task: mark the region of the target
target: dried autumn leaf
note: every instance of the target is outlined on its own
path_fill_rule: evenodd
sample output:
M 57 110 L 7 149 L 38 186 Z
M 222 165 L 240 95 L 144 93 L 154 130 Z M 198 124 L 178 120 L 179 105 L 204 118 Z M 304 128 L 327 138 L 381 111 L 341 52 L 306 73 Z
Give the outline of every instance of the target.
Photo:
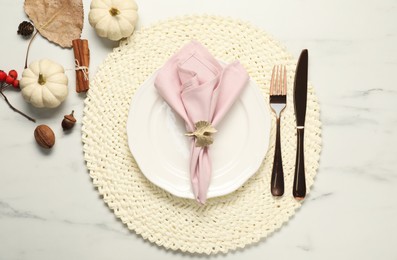
M 25 0 L 24 8 L 26 13 L 42 36 L 62 47 L 72 47 L 72 40 L 80 38 L 83 26 L 83 7 L 82 0 Z

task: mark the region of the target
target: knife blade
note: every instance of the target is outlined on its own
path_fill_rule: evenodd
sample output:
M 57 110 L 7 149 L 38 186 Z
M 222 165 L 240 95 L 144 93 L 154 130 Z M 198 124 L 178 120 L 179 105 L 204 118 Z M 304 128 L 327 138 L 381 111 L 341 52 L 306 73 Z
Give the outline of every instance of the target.
M 299 200 L 304 198 L 306 194 L 305 168 L 304 151 L 304 134 L 305 122 L 307 99 L 307 91 L 308 69 L 308 53 L 307 49 L 303 49 L 301 53 L 297 64 L 295 77 L 294 84 L 294 105 L 296 121 L 297 137 L 297 141 L 296 160 L 294 177 L 293 190 L 293 196 Z

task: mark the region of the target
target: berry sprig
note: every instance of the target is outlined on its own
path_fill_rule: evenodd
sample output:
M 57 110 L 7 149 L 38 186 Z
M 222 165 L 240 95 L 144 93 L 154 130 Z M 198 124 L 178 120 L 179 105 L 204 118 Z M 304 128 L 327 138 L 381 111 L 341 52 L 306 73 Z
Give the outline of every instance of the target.
M 4 71 L 0 70 L 0 82 L 4 82 L 9 85 L 12 85 L 14 88 L 19 89 L 19 80 L 17 79 L 18 75 L 18 73 L 14 70 L 9 71 L 8 76 Z
M 33 118 L 29 116 L 12 106 L 11 104 L 3 92 L 5 90 L 11 86 L 15 89 L 19 89 L 19 85 L 18 74 L 16 70 L 10 70 L 7 75 L 3 70 L 0 70 L 0 94 L 2 95 L 6 102 L 12 110 L 20 114 L 25 117 L 31 121 L 35 122 L 37 121 Z

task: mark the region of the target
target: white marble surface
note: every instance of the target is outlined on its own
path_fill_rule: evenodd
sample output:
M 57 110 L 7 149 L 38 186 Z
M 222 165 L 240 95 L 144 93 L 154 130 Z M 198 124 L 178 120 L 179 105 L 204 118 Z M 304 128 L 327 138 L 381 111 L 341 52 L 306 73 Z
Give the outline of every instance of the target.
M 396 195 L 397 183 L 396 136 L 397 120 L 397 4 L 395 0 L 333 1 L 299 0 L 268 1 L 256 0 L 137 0 L 140 16 L 139 26 L 147 26 L 158 20 L 177 15 L 206 13 L 230 16 L 246 20 L 265 30 L 286 45 L 296 58 L 302 48 L 308 48 L 310 53 L 309 77 L 316 89 L 321 105 L 321 116 L 323 123 L 323 148 L 321 164 L 314 188 L 304 205 L 287 225 L 265 240 L 244 250 L 214 257 L 222 259 L 397 259 L 397 200 Z M 67 74 L 70 79 L 70 94 L 65 104 L 54 110 L 37 110 L 25 103 L 18 92 L 6 91 L 10 101 L 16 106 L 34 116 L 42 123 L 50 125 L 57 135 L 57 144 L 51 152 L 45 154 L 36 146 L 33 136 L 34 124 L 10 110 L 4 101 L 0 99 L 0 260 L 35 259 L 40 260 L 65 259 L 176 259 L 207 258 L 168 251 L 146 242 L 123 226 L 106 206 L 94 188 L 88 175 L 83 158 L 79 124 L 70 134 L 63 134 L 60 125 L 63 115 L 75 109 L 77 120 L 81 119 L 84 97 L 73 93 L 74 73 L 71 69 Z M 16 34 L 17 25 L 25 18 L 22 0 L 0 0 L 0 69 L 22 71 L 27 43 Z M 30 59 L 51 58 L 67 68 L 73 69 L 73 51 L 59 48 L 38 36 L 32 45 Z M 85 26 L 81 37 L 89 39 L 92 52 L 92 75 L 115 44 L 98 38 L 85 17 Z M 84 0 L 86 16 L 90 0 Z

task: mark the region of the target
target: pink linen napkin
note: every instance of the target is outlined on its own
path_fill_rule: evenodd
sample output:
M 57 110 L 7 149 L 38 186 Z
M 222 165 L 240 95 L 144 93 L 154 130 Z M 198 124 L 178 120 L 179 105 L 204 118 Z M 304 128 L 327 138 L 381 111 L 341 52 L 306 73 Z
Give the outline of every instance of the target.
M 222 67 L 218 61 L 198 42 L 192 41 L 186 45 L 178 52 L 171 57 L 159 71 L 155 81 L 155 85 L 159 93 L 171 107 L 175 111 L 180 115 L 185 122 L 187 131 L 192 132 L 195 130 L 195 123 L 199 121 L 206 121 L 211 123 L 215 128 L 233 104 L 243 89 L 247 84 L 249 78 L 248 74 L 242 65 L 237 61 Z M 203 147 L 195 147 L 195 138 L 192 138 L 190 168 L 190 176 L 193 193 L 198 202 L 204 204 L 207 197 L 207 193 L 211 178 L 212 167 L 209 146 Z

